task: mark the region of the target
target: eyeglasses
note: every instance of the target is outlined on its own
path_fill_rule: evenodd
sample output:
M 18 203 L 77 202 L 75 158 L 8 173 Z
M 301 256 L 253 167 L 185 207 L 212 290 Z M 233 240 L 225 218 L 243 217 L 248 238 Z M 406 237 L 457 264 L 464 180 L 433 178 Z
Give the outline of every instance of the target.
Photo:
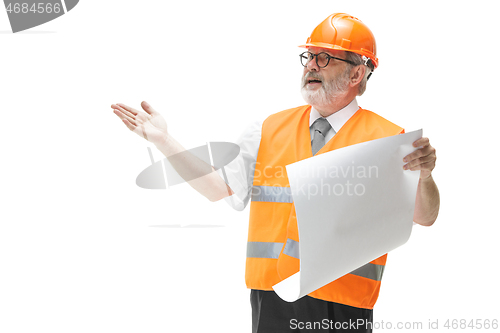
M 330 59 L 334 59 L 346 62 L 354 66 L 357 65 L 353 62 L 348 60 L 335 57 L 331 56 L 324 52 L 318 53 L 320 54 L 315 54 L 308 51 L 306 51 L 299 55 L 301 63 L 305 68 L 309 62 L 316 58 L 316 63 L 319 68 L 323 68 L 327 67 L 330 61 Z

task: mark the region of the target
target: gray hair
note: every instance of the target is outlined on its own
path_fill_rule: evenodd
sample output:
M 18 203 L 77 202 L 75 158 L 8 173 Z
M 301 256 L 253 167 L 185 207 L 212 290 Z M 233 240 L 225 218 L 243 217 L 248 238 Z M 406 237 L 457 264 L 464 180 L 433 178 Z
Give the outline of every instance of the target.
M 363 60 L 362 56 L 356 53 L 350 52 L 346 52 L 346 60 L 348 60 L 356 64 L 355 65 L 355 66 L 362 65 L 364 65 L 365 68 L 365 74 L 363 78 L 358 87 L 358 94 L 356 95 L 360 96 L 365 92 L 368 75 L 373 71 L 369 66 L 365 65 L 365 61 Z

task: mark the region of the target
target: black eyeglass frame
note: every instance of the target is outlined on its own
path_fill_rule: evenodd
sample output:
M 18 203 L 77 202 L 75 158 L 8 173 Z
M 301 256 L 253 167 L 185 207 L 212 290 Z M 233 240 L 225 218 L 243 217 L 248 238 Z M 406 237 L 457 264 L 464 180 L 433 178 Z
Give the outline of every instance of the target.
M 316 58 L 316 63 L 319 68 L 324 68 L 328 66 L 330 61 L 330 59 L 334 59 L 342 61 L 350 64 L 354 66 L 356 66 L 357 65 L 353 62 L 345 59 L 338 58 L 333 56 L 331 56 L 325 52 L 321 52 L 317 54 L 307 51 L 303 52 L 299 56 L 301 60 L 301 64 L 305 67 L 306 67 L 308 63 Z M 318 56 L 321 54 L 325 54 L 328 60 L 325 66 L 320 66 L 318 63 Z M 312 59 L 307 61 L 305 65 L 302 63 L 302 59 L 309 59 L 304 56 L 306 54 L 310 54 L 312 57 Z

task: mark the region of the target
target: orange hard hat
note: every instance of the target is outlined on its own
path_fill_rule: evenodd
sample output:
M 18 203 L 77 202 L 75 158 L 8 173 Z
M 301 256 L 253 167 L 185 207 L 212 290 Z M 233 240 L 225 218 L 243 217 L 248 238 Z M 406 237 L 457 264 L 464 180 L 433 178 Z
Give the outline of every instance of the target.
M 375 69 L 378 65 L 378 59 L 376 56 L 376 42 L 373 34 L 367 26 L 358 19 L 350 15 L 343 13 L 334 13 L 327 18 L 315 28 L 305 44 L 299 47 L 316 47 L 353 52 L 365 57 L 365 64 L 370 65 L 370 61 Z

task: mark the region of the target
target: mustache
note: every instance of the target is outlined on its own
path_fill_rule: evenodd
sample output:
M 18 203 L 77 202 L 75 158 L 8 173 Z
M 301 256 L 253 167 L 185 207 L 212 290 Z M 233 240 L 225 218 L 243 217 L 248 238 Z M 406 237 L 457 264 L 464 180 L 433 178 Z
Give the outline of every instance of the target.
M 311 78 L 321 80 L 323 83 L 324 81 L 323 77 L 319 73 L 310 71 L 305 74 L 302 79 L 302 87 L 306 87 L 305 86 L 307 82 L 307 79 Z
M 315 72 L 309 72 L 304 76 L 304 80 L 309 78 L 320 79 L 322 82 L 323 80 L 323 79 L 321 75 L 319 73 Z

